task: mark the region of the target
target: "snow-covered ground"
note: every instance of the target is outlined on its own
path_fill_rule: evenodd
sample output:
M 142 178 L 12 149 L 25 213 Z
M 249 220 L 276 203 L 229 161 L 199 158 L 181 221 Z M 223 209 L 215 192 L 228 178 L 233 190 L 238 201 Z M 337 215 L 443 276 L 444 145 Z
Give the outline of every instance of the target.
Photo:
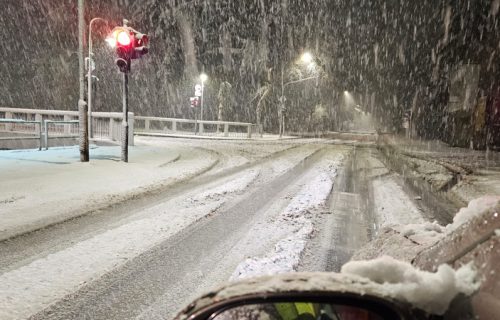
M 218 141 L 201 141 L 193 140 L 137 137 L 135 147 L 130 147 L 129 164 L 120 163 L 120 146 L 93 146 L 90 151 L 91 162 L 87 163 L 79 162 L 78 147 L 52 148 L 47 151 L 29 150 L 0 151 L 0 168 L 2 168 L 2 182 L 0 186 L 0 240 L 37 229 L 72 218 L 115 203 L 119 203 L 126 200 L 198 175 L 210 169 L 213 174 L 267 157 L 275 153 L 292 148 L 292 144 L 282 143 L 249 143 Z
M 208 288 L 215 282 L 230 278 L 234 280 L 260 275 L 296 271 L 309 241 L 319 230 L 315 218 L 326 211 L 338 171 L 343 165 L 350 148 L 313 143 L 263 143 L 139 138 L 137 147 L 131 148 L 130 164 L 119 163 L 119 147 L 96 147 L 92 149 L 92 162 L 83 164 L 78 162 L 78 150 L 74 148 L 55 148 L 47 152 L 29 151 L 0 151 L 0 166 L 7 168 L 0 187 L 0 223 L 3 237 L 67 219 L 100 207 L 145 194 L 152 190 L 172 186 L 180 180 L 196 176 L 201 178 L 179 192 L 159 201 L 135 208 L 129 214 L 115 218 L 109 225 L 52 251 L 40 254 L 19 263 L 0 275 L 0 319 L 15 319 L 29 317 L 129 262 L 145 252 L 153 249 L 200 220 L 224 213 L 260 188 L 277 181 L 283 189 L 273 191 L 270 203 L 254 206 L 260 212 L 248 220 L 249 225 L 228 238 L 231 242 L 224 252 L 225 256 L 210 273 L 211 279 L 201 279 L 198 286 Z M 394 247 L 411 255 L 416 242 L 427 247 L 468 219 L 498 204 L 498 198 L 490 197 L 473 202 L 457 215 L 454 223 L 446 228 L 427 221 L 413 199 L 400 187 L 398 179 L 377 162 L 371 173 L 375 219 L 380 231 L 389 229 L 394 237 L 385 238 L 371 254 L 391 252 Z M 388 295 L 412 301 L 414 297 L 425 296 L 419 288 L 439 280 L 447 292 L 443 304 L 431 305 L 428 310 L 441 310 L 449 296 L 458 292 L 468 293 L 473 285 L 471 270 L 456 271 L 443 267 L 435 274 L 423 273 L 388 258 L 369 262 L 352 263 L 343 268 L 344 272 L 380 283 L 388 282 Z M 367 271 L 374 268 L 400 272 L 389 279 Z M 147 318 L 158 310 L 153 303 L 145 307 L 138 318 Z M 156 299 L 159 304 L 171 299 L 169 291 Z M 298 168 L 296 175 L 287 175 Z M 433 294 L 440 295 L 442 291 L 434 290 Z M 395 282 L 407 284 L 399 287 Z M 237 208 L 230 212 L 239 213 Z
M 213 213 L 235 195 L 242 192 L 254 183 L 263 183 L 274 179 L 290 170 L 319 148 L 309 147 L 296 150 L 292 153 L 280 155 L 269 164 L 265 163 L 245 169 L 204 184 L 169 200 L 149 207 L 115 223 L 116 227 L 105 231 L 61 250 L 35 260 L 23 266 L 0 275 L 0 319 L 25 318 L 39 311 L 89 282 L 99 277 L 175 234 L 194 222 Z M 138 167 L 145 171 L 152 170 L 156 171 L 166 170 L 167 175 L 178 176 L 183 172 L 175 165 L 182 162 L 182 155 L 196 157 L 197 159 L 184 165 L 191 170 L 196 170 L 203 165 L 213 165 L 213 160 L 206 152 L 193 156 L 197 149 L 192 147 L 190 151 L 176 147 L 181 155 L 180 159 L 174 162 L 164 162 L 162 167 L 149 158 L 149 163 L 153 168 L 142 165 Z M 113 162 L 104 164 L 99 172 L 105 175 L 106 171 L 115 171 L 115 165 L 119 168 L 127 165 Z M 90 173 L 81 169 L 78 163 L 75 169 L 66 174 L 77 176 Z M 62 157 L 67 156 L 69 150 L 61 149 Z M 148 159 L 147 146 L 142 157 Z M 65 182 L 66 176 L 62 177 L 56 182 Z M 120 181 L 125 184 L 134 178 L 124 178 L 130 180 Z M 11 211 L 6 210 L 3 215 L 8 215 Z M 114 174 L 107 179 L 116 178 Z M 93 165 L 100 168 L 100 163 Z M 171 159 L 177 159 L 177 154 Z M 168 153 L 173 153 L 169 148 Z
M 2 182 L 0 186 L 0 240 L 22 233 L 75 217 L 98 208 L 122 201 L 132 197 L 198 174 L 207 170 L 217 163 L 217 157 L 202 150 L 182 147 L 168 148 L 156 148 L 145 146 L 130 147 L 129 164 L 120 162 L 120 147 L 95 147 L 91 149 L 91 163 L 79 163 L 78 147 L 55 148 L 44 151 L 25 150 L 19 151 L 0 151 L 0 168 L 2 168 Z

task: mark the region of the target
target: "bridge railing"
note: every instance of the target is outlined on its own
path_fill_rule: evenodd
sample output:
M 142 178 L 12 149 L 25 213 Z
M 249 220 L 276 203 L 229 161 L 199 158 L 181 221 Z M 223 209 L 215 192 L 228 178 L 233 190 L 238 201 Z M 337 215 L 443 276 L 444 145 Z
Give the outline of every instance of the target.
M 31 124 L 25 122 L 28 121 L 36 121 L 42 123 L 49 120 L 49 124 L 56 122 L 67 122 L 62 125 L 49 125 L 47 129 L 49 139 L 59 138 L 78 137 L 79 127 L 78 123 L 73 122 L 78 119 L 78 111 L 47 110 L 14 108 L 0 108 L 0 119 L 24 120 L 24 122 L 4 122 L 0 123 L 0 135 L 4 140 L 9 138 L 16 139 L 24 135 L 37 135 L 39 128 Z M 92 112 L 92 132 L 91 137 L 104 140 L 121 141 L 122 128 L 121 130 L 122 113 L 108 112 Z M 129 144 L 134 145 L 134 114 L 129 112 Z M 43 134 L 46 131 L 42 130 Z
M 43 145 L 43 140 L 42 127 L 43 125 L 41 121 L 34 121 L 14 119 L 10 119 L 0 118 L 0 126 L 11 127 L 15 125 L 23 129 L 20 133 L 14 137 L 4 134 L 0 133 L 0 141 L 17 140 L 19 141 L 24 140 L 38 140 L 38 149 L 41 150 Z
M 0 124 L 0 141 L 17 141 L 34 137 L 39 138 L 48 146 L 49 139 L 69 139 L 70 143 L 74 143 L 79 134 L 78 111 L 47 110 L 14 108 L 0 108 L 0 119 L 5 119 Z M 231 138 L 250 139 L 257 131 L 256 126 L 250 123 L 223 121 L 217 121 L 153 117 L 139 116 L 129 113 L 129 144 L 134 146 L 134 134 L 183 135 L 194 135 L 225 138 Z M 122 114 L 111 112 L 92 112 L 92 129 L 91 138 L 121 142 L 122 126 Z M 30 122 L 41 123 L 41 128 Z M 0 148 L 5 147 L 0 144 Z M 5 121 L 9 119 L 14 121 Z M 42 133 L 40 138 L 40 129 Z
M 170 118 L 153 117 L 135 116 L 135 134 L 143 134 L 194 135 L 217 137 L 246 138 L 252 138 L 253 124 L 249 123 L 238 122 L 198 120 Z

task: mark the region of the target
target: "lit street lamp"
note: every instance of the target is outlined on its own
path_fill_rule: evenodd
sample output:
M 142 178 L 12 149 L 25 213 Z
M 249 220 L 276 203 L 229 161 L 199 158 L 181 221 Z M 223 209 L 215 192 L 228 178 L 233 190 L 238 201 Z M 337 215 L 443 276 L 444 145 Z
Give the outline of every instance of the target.
M 279 124 L 280 125 L 279 132 L 279 137 L 281 138 L 285 131 L 285 114 L 286 108 L 285 103 L 286 99 L 285 94 L 285 88 L 289 85 L 306 81 L 319 78 L 319 75 L 309 77 L 297 80 L 290 81 L 284 84 L 284 66 L 282 63 L 281 70 L 281 88 L 280 107 L 279 111 L 280 115 Z M 306 52 L 301 55 L 300 60 L 301 63 L 307 65 L 312 65 L 314 58 L 309 52 Z
M 90 138 L 94 137 L 93 136 L 92 121 L 92 73 L 95 68 L 95 62 L 93 61 L 92 42 L 92 27 L 93 23 L 100 20 L 106 23 L 108 22 L 102 18 L 96 17 L 91 20 L 89 24 L 89 28 L 88 45 L 89 49 L 88 56 L 88 79 L 87 77 L 88 87 L 87 99 L 88 105 L 88 133 Z
M 301 57 L 301 61 L 305 64 L 309 64 L 310 63 L 313 61 L 313 56 L 308 52 L 304 52 L 306 53 L 303 53 Z

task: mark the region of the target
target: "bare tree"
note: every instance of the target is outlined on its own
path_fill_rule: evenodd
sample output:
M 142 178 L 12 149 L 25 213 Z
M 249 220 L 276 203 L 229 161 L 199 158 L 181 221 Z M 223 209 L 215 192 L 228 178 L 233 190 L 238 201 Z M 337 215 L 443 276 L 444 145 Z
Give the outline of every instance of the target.
M 264 105 L 267 98 L 269 97 L 272 90 L 272 87 L 270 83 L 266 83 L 260 87 L 252 100 L 252 102 L 256 100 L 257 100 L 256 113 L 256 117 L 257 125 L 259 132 L 259 133 L 262 137 L 263 130 L 261 122 L 261 118 Z

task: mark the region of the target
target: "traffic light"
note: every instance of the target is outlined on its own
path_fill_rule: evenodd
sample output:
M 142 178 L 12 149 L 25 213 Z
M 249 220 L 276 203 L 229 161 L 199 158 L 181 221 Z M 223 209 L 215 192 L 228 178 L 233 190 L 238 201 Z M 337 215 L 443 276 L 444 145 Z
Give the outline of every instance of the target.
M 147 35 L 146 35 L 133 30 L 134 34 L 133 40 L 134 42 L 134 55 L 133 59 L 141 58 L 141 57 L 149 52 L 149 46 L 148 48 L 149 40 Z
M 130 72 L 131 60 L 140 58 L 149 52 L 148 42 L 149 43 L 147 35 L 141 33 L 127 26 L 113 28 L 111 38 L 108 42 L 113 46 L 116 47 L 116 52 L 118 57 L 115 61 L 121 72 Z
M 196 96 L 197 97 L 190 97 L 190 104 L 192 108 L 198 107 L 200 104 L 200 98 Z

